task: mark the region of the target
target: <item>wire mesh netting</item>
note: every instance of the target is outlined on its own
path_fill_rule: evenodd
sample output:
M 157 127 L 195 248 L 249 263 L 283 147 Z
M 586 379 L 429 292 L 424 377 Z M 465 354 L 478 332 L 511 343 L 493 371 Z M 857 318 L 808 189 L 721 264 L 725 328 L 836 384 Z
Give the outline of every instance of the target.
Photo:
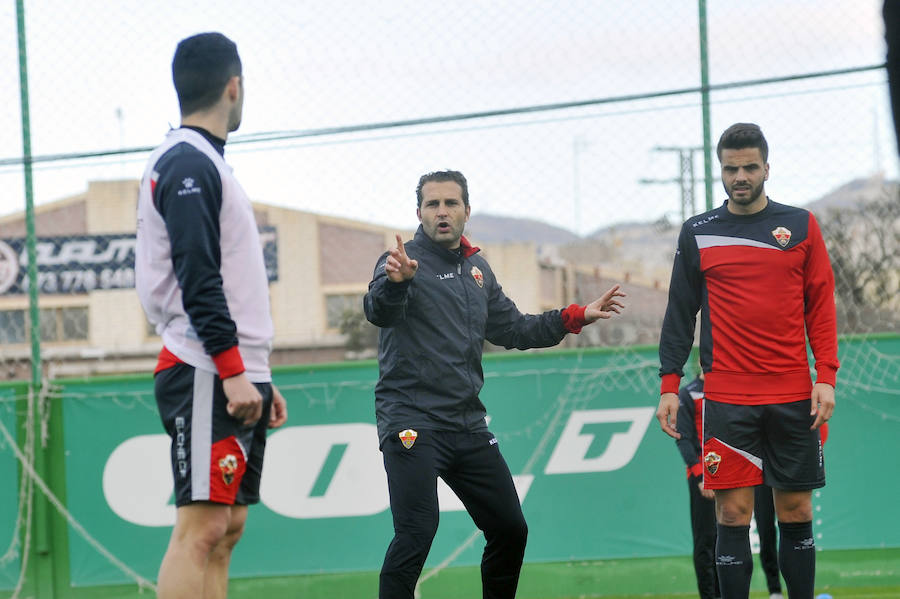
M 656 388 L 630 376 L 629 369 L 648 367 L 630 348 L 657 343 L 679 223 L 724 199 L 715 158 L 704 154 L 703 91 L 708 91 L 711 142 L 734 121 L 759 123 L 770 144 L 768 195 L 778 202 L 810 208 L 820 222 L 836 274 L 839 333 L 860 336 L 900 332 L 900 208 L 897 152 L 888 99 L 881 0 L 762 0 L 755 3 L 703 2 L 708 43 L 702 48 L 699 5 L 652 0 L 612 3 L 587 0 L 471 3 L 396 0 L 377 3 L 211 2 L 6 1 L 0 5 L 0 103 L 0 190 L 0 381 L 33 377 L 32 319 L 38 317 L 40 378 L 151 371 L 160 343 L 134 295 L 133 250 L 137 183 L 150 150 L 180 119 L 169 67 L 177 41 L 199 31 L 220 30 L 236 42 L 243 61 L 246 95 L 241 128 L 229 138 L 226 157 L 252 200 L 270 252 L 276 364 L 372 357 L 376 332 L 362 319 L 360 303 L 376 260 L 397 232 L 408 238 L 417 225 L 414 189 L 420 174 L 450 167 L 468 177 L 472 211 L 466 234 L 483 248 L 505 288 L 523 310 L 533 312 L 592 300 L 615 282 L 627 287 L 629 308 L 621 318 L 566 340 L 571 347 L 615 347 L 614 368 L 574 378 L 568 389 L 585 406 L 603 390 L 635 387 L 652 397 Z M 850 380 L 851 388 L 896 391 L 896 357 L 862 343 L 853 355 L 871 362 L 874 381 Z M 38 307 L 29 307 L 26 248 L 26 180 L 31 179 L 35 212 Z M 10 399 L 1 422 L 15 429 Z M 709 87 L 703 90 L 702 69 L 708 69 Z

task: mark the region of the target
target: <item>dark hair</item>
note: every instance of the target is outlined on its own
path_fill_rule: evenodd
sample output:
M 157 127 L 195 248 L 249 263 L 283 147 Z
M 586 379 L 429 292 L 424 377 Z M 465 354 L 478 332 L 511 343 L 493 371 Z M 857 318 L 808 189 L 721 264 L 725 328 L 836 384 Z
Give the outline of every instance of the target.
M 462 198 L 465 206 L 469 206 L 469 197 L 466 178 L 460 171 L 447 170 L 445 171 L 434 171 L 421 176 L 416 189 L 417 205 L 420 209 L 423 200 L 422 191 L 423 186 L 429 182 L 444 182 L 451 181 L 457 183 L 461 187 L 462 193 Z
M 232 77 L 242 75 L 242 67 L 235 43 L 220 33 L 210 32 L 195 35 L 182 40 L 178 45 L 172 63 L 172 74 L 182 116 L 186 116 L 212 106 L 219 100 L 226 85 Z
M 763 162 L 767 162 L 768 156 L 768 144 L 759 126 L 752 123 L 736 123 L 727 128 L 722 134 L 720 138 L 716 149 L 718 158 L 721 162 L 722 149 L 731 149 L 736 150 L 750 148 L 758 148 L 760 152 Z

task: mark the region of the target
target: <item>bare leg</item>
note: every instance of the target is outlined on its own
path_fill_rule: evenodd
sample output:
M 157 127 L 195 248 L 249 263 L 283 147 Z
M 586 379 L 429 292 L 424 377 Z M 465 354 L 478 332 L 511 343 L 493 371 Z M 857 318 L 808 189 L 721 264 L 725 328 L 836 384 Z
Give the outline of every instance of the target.
M 776 512 L 779 522 L 810 522 L 812 519 L 812 505 L 811 496 L 812 492 L 807 490 L 801 491 L 788 491 L 775 489 L 773 493 L 774 503 Z
M 220 543 L 226 534 L 231 506 L 206 503 L 196 503 L 177 508 L 176 523 L 172 533 L 168 547 L 159 571 L 157 595 L 158 599 L 196 599 L 203 596 L 205 574 L 213 548 Z
M 230 517 L 225 536 L 213 548 L 209 556 L 204 583 L 204 599 L 226 599 L 227 595 L 229 566 L 232 552 L 243 532 L 247 516 L 247 506 L 234 505 L 230 509 Z

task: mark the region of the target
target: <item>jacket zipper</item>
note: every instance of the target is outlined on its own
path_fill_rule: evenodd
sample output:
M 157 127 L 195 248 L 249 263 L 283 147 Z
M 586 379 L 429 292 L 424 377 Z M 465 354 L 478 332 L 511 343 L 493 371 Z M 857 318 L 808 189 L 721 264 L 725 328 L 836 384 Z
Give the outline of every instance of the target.
M 468 308 L 469 304 L 469 296 L 468 287 L 465 281 L 461 276 L 462 268 L 462 260 L 457 263 L 457 274 L 460 282 L 463 286 L 465 301 L 465 311 L 467 315 L 467 324 L 466 328 L 468 341 L 467 349 L 472 342 L 471 333 L 472 329 L 471 318 L 471 312 Z M 469 365 L 469 360 L 466 360 L 467 368 L 467 373 L 470 384 L 470 389 L 474 392 L 475 386 L 472 377 L 471 369 Z M 468 406 L 463 410 L 463 421 L 465 430 L 469 431 L 469 423 L 467 418 Z

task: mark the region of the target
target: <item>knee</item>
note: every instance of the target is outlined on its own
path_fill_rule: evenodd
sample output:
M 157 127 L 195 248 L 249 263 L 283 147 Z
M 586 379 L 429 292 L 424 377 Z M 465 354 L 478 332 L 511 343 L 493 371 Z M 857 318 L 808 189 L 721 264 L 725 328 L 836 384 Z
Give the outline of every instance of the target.
M 812 520 L 813 516 L 811 491 L 784 491 L 776 489 L 774 494 L 775 502 L 775 510 L 779 521 L 784 522 L 808 522 Z
M 781 522 L 789 522 L 793 523 L 802 522 L 810 522 L 813 518 L 813 512 L 811 502 L 796 501 L 798 502 L 789 502 L 782 505 L 778 511 L 778 520 Z
M 437 531 L 439 524 L 439 513 L 428 514 L 428 517 L 421 516 L 415 519 L 408 519 L 401 524 L 395 523 L 395 533 L 398 535 L 407 535 L 414 538 L 420 543 L 424 543 L 430 545 Z
M 744 526 L 749 525 L 752 517 L 752 506 L 748 506 L 737 502 L 721 502 L 717 507 L 717 519 L 718 523 L 726 526 Z
M 245 519 L 238 522 L 231 521 L 228 526 L 218 542 L 214 548 L 214 553 L 230 554 L 242 536 L 244 529 Z
M 502 540 L 506 544 L 524 549 L 527 543 L 528 531 L 528 526 L 523 516 L 519 513 L 518 517 L 503 519 L 484 531 L 487 540 L 496 539 Z
M 401 524 L 395 523 L 395 532 L 390 551 L 405 554 L 416 559 L 421 559 L 423 562 L 429 551 L 438 528 L 439 520 L 435 517 L 420 520 L 416 522 L 405 522 Z
M 217 518 L 215 519 L 210 519 L 191 528 L 191 530 L 186 532 L 183 540 L 192 547 L 194 551 L 202 554 L 211 555 L 216 547 L 226 538 L 228 530 L 228 524 L 226 520 Z

